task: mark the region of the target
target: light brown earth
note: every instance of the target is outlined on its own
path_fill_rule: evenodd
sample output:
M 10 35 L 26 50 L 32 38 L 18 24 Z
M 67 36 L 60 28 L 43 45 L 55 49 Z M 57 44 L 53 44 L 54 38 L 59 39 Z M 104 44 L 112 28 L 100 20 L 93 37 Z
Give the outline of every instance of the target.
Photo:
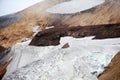
M 110 63 L 105 71 L 99 76 L 99 80 L 120 80 L 120 52 L 118 52 L 116 56 L 112 59 L 111 63 Z

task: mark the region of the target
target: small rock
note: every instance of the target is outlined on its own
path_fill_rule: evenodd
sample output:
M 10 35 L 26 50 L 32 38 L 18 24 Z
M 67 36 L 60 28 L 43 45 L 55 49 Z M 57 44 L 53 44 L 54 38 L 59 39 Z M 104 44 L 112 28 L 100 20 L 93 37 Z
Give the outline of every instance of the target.
M 62 48 L 66 48 L 70 47 L 68 43 L 65 44 L 65 46 L 64 44 Z
M 4 51 L 6 49 L 4 47 L 0 46 L 0 53 Z

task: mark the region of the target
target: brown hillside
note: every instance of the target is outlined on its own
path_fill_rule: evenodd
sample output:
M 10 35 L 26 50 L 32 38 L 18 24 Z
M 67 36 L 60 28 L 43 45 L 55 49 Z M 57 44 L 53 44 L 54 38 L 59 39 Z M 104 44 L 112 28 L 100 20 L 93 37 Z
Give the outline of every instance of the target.
M 108 66 L 106 70 L 100 75 L 99 80 L 120 80 L 120 52 L 118 52 L 118 54 L 113 58 L 111 62 Z

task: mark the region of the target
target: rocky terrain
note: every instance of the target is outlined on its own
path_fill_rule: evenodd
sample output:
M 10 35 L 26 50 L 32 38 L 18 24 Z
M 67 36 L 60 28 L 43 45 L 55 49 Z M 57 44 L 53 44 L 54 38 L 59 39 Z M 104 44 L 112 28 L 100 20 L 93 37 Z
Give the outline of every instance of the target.
M 61 79 L 70 80 L 68 79 L 74 80 L 76 79 L 87 80 L 91 78 L 91 80 L 97 80 L 96 75 L 97 74 L 98 75 L 99 74 L 101 70 L 96 72 L 93 67 L 94 66 L 101 69 L 101 67 L 106 70 L 105 71 L 101 73 L 98 77 L 99 80 L 120 80 L 120 71 L 119 60 L 120 56 L 119 55 L 120 53 L 116 54 L 120 49 L 120 44 L 118 40 L 119 40 L 120 36 L 120 0 L 105 0 L 105 2 L 87 10 L 71 14 L 63 14 L 48 12 L 47 10 L 56 5 L 70 0 L 45 0 L 30 7 L 22 11 L 12 14 L 5 16 L 0 17 L 0 78 L 2 79 L 3 75 L 5 80 L 9 80 L 14 79 L 21 80 L 21 79 L 25 80 L 32 80 L 35 78 L 31 76 L 33 73 L 39 75 L 40 78 L 34 74 L 36 80 L 38 79 L 42 80 L 46 79 L 50 79 L 53 80 L 55 75 L 55 80 Z M 89 60 L 90 59 L 91 62 L 97 61 L 96 58 L 96 54 L 100 53 L 99 57 L 103 59 L 105 61 L 106 59 L 106 62 L 104 63 L 100 60 L 95 64 L 89 65 L 85 63 L 90 63 Z M 65 38 L 66 43 L 65 43 L 61 45 L 61 39 L 68 36 L 75 38 L 75 42 L 78 39 L 79 44 L 72 44 L 74 40 L 74 39 L 70 38 L 70 39 Z M 82 54 L 87 53 L 90 55 L 84 56 L 81 57 L 76 51 L 76 54 L 71 52 L 78 49 L 78 50 Z M 72 60 L 73 64 L 67 64 L 69 65 L 64 66 L 65 62 L 71 63 L 70 59 Z M 87 69 L 84 69 L 83 74 L 81 74 L 79 70 L 81 70 L 81 72 L 85 65 Z M 70 68 L 73 72 L 69 72 L 70 70 L 66 68 L 66 67 L 70 66 Z M 86 37 L 90 37 L 88 36 L 94 36 L 94 38 L 87 39 Z M 55 74 L 50 76 L 49 71 L 45 70 L 49 69 L 51 73 Z M 63 73 L 65 67 L 66 72 L 71 73 L 69 74 Z M 56 74 L 60 73 L 63 78 L 59 77 Z M 40 71 L 39 70 L 42 70 L 43 74 L 39 74 Z M 47 65 L 50 67 L 46 68 L 43 67 Z M 37 71 L 35 70 L 39 68 L 37 67 L 42 67 Z M 112 40 L 108 41 L 106 40 L 109 39 L 114 39 Z M 88 44 L 91 49 L 89 51 Z M 68 48 L 68 52 L 64 53 L 65 50 L 66 52 Z M 75 56 L 71 57 L 68 56 L 70 55 Z M 88 62 L 86 60 L 84 63 L 84 59 L 88 60 Z M 109 65 L 105 64 L 111 62 Z M 88 70 L 88 72 L 84 72 L 85 70 Z M 30 56 L 27 59 L 26 56 Z M 80 65 L 83 68 L 79 68 Z M 86 73 L 89 76 L 85 76 Z M 72 66 L 74 66 L 74 69 L 71 67 Z M 36 67 L 33 69 L 34 65 Z M 7 74 L 4 76 L 5 72 Z M 60 62 L 63 60 L 63 63 Z M 100 63 L 99 66 L 97 63 Z M 95 43 L 94 45 L 91 43 Z M 94 48 L 96 48 L 95 52 Z M 25 53 L 29 53 L 29 55 L 27 54 Z M 78 57 L 76 59 L 74 57 L 76 57 Z M 29 78 L 28 76 L 30 76 L 30 79 Z M 101 42 L 98 41 L 100 40 Z M 116 56 L 114 57 L 115 54 Z M 92 60 L 91 58 L 92 55 Z M 38 59 L 43 59 L 41 60 Z M 40 65 L 37 64 L 39 63 Z M 29 73 L 26 72 L 31 72 Z M 85 41 L 84 40 L 85 37 Z

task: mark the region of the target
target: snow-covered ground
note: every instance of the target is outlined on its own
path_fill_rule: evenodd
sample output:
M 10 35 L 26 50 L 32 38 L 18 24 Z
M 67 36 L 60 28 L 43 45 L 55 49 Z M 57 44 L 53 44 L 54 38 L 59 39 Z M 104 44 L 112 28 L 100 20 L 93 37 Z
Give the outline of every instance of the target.
M 69 0 L 71 1 L 64 2 L 56 5 L 46 10 L 47 12 L 56 13 L 63 14 L 67 14 L 79 12 L 89 9 L 98 5 L 104 2 L 106 0 Z
M 119 50 L 120 52 L 120 38 L 107 39 L 99 40 L 92 40 L 93 37 L 78 38 L 68 37 L 62 37 L 60 41 L 60 45 L 56 46 L 49 46 L 43 47 L 39 46 L 39 47 L 34 46 L 30 46 L 28 45 L 30 41 L 31 40 L 28 41 L 16 44 L 12 49 L 12 52 L 14 52 L 13 60 L 10 64 L 7 69 L 7 72 L 4 77 L 5 80 L 10 80 L 14 78 L 14 80 L 97 80 L 96 74 L 97 75 L 104 70 L 104 67 L 106 67 L 113 57 Z M 66 48 L 60 48 L 67 43 L 68 43 L 70 47 Z M 10 73 L 15 72 L 12 74 Z
M 2 16 L 14 13 L 22 10 L 35 4 L 44 0 L 0 0 L 0 16 Z

